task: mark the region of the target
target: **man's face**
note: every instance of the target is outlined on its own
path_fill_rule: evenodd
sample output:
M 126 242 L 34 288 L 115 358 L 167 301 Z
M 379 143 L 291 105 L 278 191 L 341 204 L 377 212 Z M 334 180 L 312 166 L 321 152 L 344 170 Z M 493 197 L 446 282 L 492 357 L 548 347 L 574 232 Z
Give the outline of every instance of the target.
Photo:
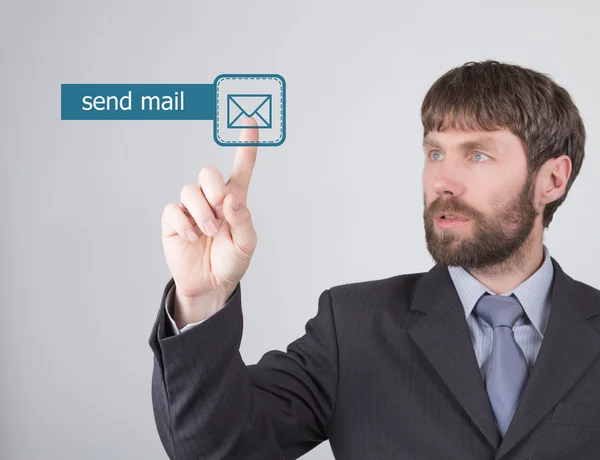
M 534 207 L 530 193 L 533 178 L 527 177 L 527 156 L 520 139 L 508 130 L 486 131 L 451 131 L 431 132 L 424 138 L 424 150 L 425 160 L 422 179 L 424 194 L 424 219 L 427 247 L 436 263 L 475 269 L 498 264 L 513 256 L 525 242 L 533 229 L 538 213 Z M 460 220 L 447 220 L 439 217 L 439 213 L 450 215 L 461 214 Z

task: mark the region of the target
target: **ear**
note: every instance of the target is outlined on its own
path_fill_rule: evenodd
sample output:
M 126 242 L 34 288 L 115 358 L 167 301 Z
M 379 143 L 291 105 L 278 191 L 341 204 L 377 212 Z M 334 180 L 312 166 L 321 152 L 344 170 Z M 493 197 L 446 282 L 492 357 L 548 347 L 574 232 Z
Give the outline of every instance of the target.
M 541 167 L 538 177 L 538 185 L 539 189 L 538 200 L 539 207 L 542 208 L 547 204 L 559 199 L 564 193 L 572 170 L 572 165 L 571 160 L 566 154 L 549 160 Z

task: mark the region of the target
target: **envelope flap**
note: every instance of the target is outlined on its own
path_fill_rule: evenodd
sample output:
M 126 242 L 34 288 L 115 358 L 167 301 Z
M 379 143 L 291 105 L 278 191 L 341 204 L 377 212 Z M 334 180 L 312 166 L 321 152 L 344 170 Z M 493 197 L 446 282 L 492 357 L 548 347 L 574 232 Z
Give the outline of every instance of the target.
M 250 117 L 254 115 L 260 108 L 264 106 L 267 101 L 271 99 L 271 95 L 228 95 L 231 102 L 239 107 L 246 116 Z

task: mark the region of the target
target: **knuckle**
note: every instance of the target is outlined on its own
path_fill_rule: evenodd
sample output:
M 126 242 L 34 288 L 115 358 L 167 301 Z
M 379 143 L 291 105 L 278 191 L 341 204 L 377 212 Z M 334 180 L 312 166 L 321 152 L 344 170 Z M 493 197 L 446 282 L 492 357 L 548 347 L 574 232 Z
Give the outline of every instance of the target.
M 181 209 L 177 204 L 173 203 L 169 203 L 164 207 L 161 219 L 162 224 L 167 224 L 172 227 L 176 227 L 179 219 L 177 214 Z
M 216 166 L 212 165 L 207 165 L 202 167 L 198 175 L 198 184 L 203 183 L 209 178 L 218 178 L 222 177 L 220 170 Z
M 180 197 L 182 201 L 187 198 L 191 198 L 192 197 L 195 190 L 194 189 L 198 187 L 194 184 L 187 184 L 182 187 L 180 194 Z
M 177 207 L 177 205 L 173 203 L 168 203 L 164 208 L 162 213 L 161 220 L 165 221 L 169 219 L 170 216 L 172 216 L 174 212 Z

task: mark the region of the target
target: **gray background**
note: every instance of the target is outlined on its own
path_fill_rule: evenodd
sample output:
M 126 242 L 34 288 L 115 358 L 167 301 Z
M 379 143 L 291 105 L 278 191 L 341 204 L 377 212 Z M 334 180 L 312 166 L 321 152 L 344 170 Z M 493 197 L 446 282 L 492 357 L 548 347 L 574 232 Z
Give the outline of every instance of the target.
M 597 127 L 600 120 L 597 50 L 600 36 L 591 2 L 492 2 L 428 1 L 421 5 L 379 0 L 361 3 L 309 1 L 217 2 L 195 1 L 18 1 L 3 0 L 0 9 L 0 155 L 2 270 L 0 290 L 2 379 L 0 390 L 0 459 L 166 459 L 154 425 L 150 395 L 152 354 L 147 341 L 169 273 L 162 253 L 160 218 L 165 204 L 178 201 L 182 185 L 196 182 L 200 167 L 212 163 L 228 178 L 235 149 L 215 145 L 210 121 L 60 121 L 60 83 L 209 83 L 220 73 L 281 73 L 287 80 L 287 140 L 281 147 L 260 149 L 248 200 L 260 241 L 243 283 L 245 326 L 241 352 L 247 364 L 256 362 L 268 349 L 281 349 L 304 332 L 305 322 L 316 313 L 318 294 L 332 285 L 428 270 L 433 264 L 425 246 L 422 215 L 420 102 L 428 88 L 442 73 L 467 61 L 491 58 L 523 65 L 548 73 L 569 90 L 580 109 L 588 131 L 587 154 L 580 176 L 547 233 L 545 243 L 570 276 L 600 287 L 597 193 L 600 166 Z M 303 458 L 333 459 L 326 442 Z

